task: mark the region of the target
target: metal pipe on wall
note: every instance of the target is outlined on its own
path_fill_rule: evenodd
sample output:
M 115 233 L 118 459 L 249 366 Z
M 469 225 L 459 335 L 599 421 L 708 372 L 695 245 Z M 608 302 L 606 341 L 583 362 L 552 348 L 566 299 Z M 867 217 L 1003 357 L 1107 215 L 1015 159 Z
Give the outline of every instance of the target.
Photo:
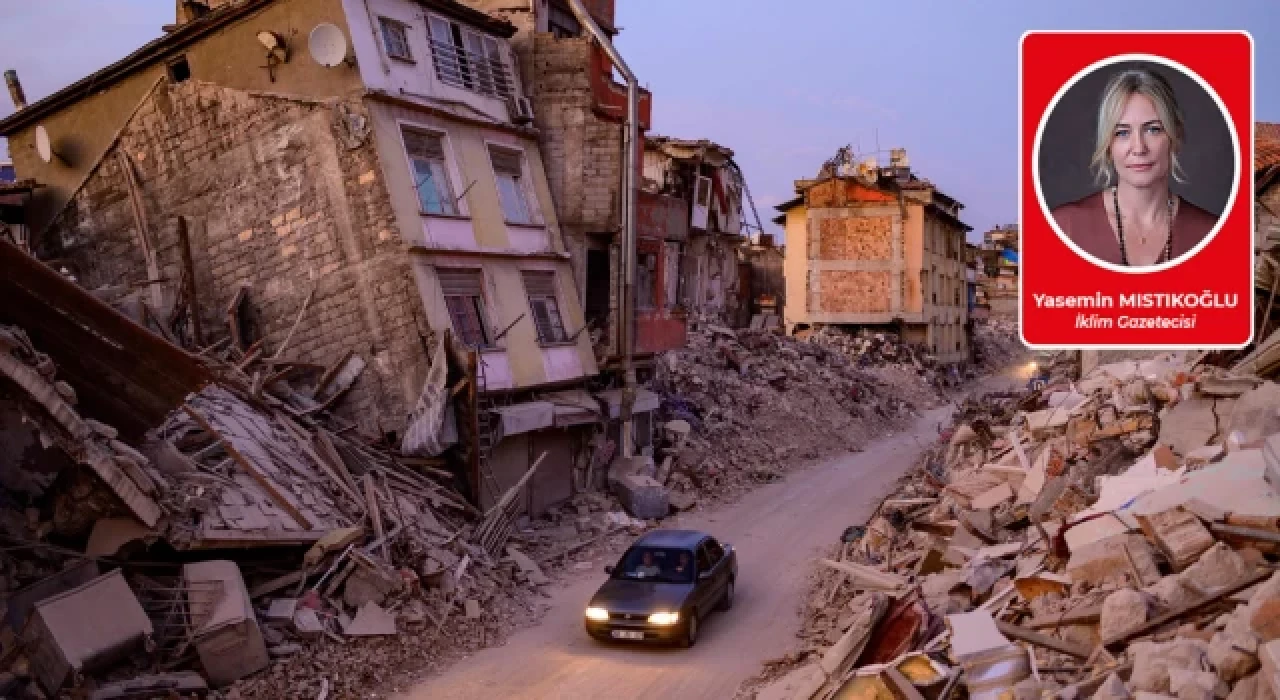
M 634 325 L 634 281 L 636 257 L 635 221 L 636 217 L 636 171 L 638 167 L 639 113 L 639 94 L 638 81 L 612 43 L 609 37 L 598 25 L 584 7 L 581 0 L 569 0 L 570 7 L 581 25 L 598 41 L 627 84 L 627 113 L 625 121 L 623 145 L 624 151 L 621 200 L 623 232 L 622 261 L 624 287 L 623 296 L 623 312 L 619 332 L 619 346 L 622 353 L 622 366 L 625 382 L 620 410 L 622 422 L 622 458 L 634 457 L 635 447 L 632 415 L 636 394 L 636 377 L 633 365 Z

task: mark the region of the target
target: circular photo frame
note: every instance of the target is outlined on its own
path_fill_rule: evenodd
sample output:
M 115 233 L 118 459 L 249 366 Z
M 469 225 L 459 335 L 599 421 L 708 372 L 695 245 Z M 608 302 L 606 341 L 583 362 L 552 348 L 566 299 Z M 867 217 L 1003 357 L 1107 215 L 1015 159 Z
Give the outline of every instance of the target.
M 1045 217 L 1061 241 L 1077 255 L 1102 269 L 1129 274 L 1146 274 L 1171 269 L 1193 257 L 1212 241 L 1221 229 L 1237 197 L 1242 164 L 1239 157 L 1239 137 L 1229 113 L 1219 95 L 1202 77 L 1180 63 L 1152 54 L 1121 54 L 1098 61 L 1077 72 L 1056 92 L 1040 120 L 1033 145 L 1032 172 L 1037 200 Z M 1168 245 L 1174 251 L 1170 259 L 1146 265 L 1123 265 L 1114 253 L 1122 248 L 1103 197 L 1111 198 L 1111 187 L 1122 179 L 1114 167 L 1106 166 L 1109 177 L 1100 183 L 1093 157 L 1102 121 L 1115 114 L 1102 109 L 1106 89 L 1114 75 L 1137 68 L 1164 79 L 1183 121 L 1183 140 L 1177 152 L 1179 168 L 1167 168 L 1169 191 L 1179 200 Z M 1126 175 L 1140 180 L 1143 173 L 1137 169 Z M 1148 98 L 1158 113 L 1163 106 Z

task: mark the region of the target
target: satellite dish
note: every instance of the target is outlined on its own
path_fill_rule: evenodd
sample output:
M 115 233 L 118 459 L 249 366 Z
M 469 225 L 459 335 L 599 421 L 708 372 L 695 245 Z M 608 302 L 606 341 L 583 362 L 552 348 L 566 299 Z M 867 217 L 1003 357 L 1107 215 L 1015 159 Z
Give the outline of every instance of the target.
M 318 63 L 327 67 L 334 67 L 344 62 L 347 54 L 347 43 L 345 35 L 339 27 L 330 23 L 323 23 L 316 26 L 309 35 L 308 49 L 313 59 Z
M 48 133 L 43 125 L 36 126 L 36 145 L 39 157 L 46 163 L 51 163 L 54 155 Z

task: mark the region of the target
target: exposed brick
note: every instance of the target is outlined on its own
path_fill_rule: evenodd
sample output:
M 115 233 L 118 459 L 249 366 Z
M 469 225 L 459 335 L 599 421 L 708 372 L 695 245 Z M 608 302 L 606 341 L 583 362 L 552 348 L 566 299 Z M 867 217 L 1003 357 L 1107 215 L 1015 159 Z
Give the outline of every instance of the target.
M 865 217 L 859 216 L 820 218 L 820 257 L 825 260 L 890 260 L 892 256 L 892 216 Z
M 822 270 L 820 274 L 820 284 L 821 312 L 886 312 L 890 310 L 891 288 L 890 272 L 886 271 L 868 271 Z

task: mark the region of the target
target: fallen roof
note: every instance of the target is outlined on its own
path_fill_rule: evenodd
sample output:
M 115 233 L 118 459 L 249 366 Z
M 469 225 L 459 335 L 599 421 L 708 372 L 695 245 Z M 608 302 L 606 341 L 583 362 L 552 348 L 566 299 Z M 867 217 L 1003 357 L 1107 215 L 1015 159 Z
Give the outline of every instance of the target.
M 712 165 L 718 167 L 722 165 L 733 158 L 734 152 L 730 149 L 707 139 L 689 140 L 655 135 L 645 137 L 646 147 L 660 151 L 670 157 L 681 160 L 699 158 L 706 160 Z
M 90 414 L 111 417 L 114 425 L 126 436 L 135 436 L 160 423 L 170 411 L 180 406 L 185 396 L 210 380 L 210 372 L 197 358 L 138 325 L 101 300 L 9 242 L 0 239 L 0 296 L 0 321 L 23 327 L 34 344 L 53 359 Z

